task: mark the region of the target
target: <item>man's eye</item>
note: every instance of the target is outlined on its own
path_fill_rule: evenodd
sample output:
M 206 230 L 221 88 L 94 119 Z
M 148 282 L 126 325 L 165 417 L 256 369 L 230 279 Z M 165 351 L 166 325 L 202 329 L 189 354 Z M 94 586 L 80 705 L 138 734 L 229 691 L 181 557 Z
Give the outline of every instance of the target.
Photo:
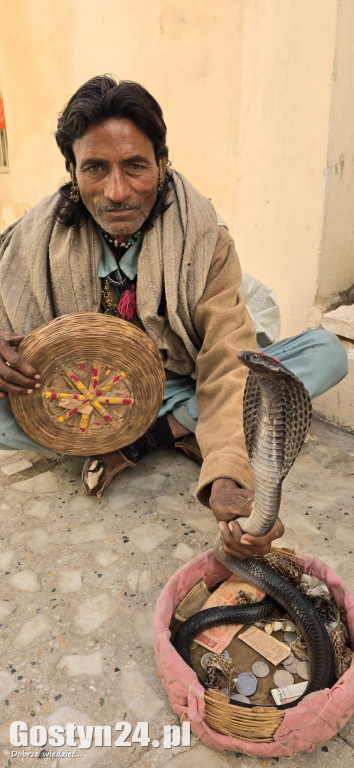
M 144 168 L 144 166 L 140 164 L 136 163 L 131 163 L 129 167 L 133 170 L 140 170 Z
M 95 174 L 101 172 L 102 172 L 103 168 L 102 164 L 98 163 L 94 163 L 90 165 L 85 165 L 81 167 L 81 172 L 87 174 Z

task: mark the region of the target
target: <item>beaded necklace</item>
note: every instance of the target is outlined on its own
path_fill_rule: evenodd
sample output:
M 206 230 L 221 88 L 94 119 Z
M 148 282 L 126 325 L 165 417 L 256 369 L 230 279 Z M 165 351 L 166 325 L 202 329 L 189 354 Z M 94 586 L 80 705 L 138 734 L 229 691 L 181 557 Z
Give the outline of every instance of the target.
M 114 274 L 114 278 L 109 275 L 102 279 L 102 302 L 105 309 L 105 314 L 117 316 L 126 320 L 132 320 L 136 318 L 136 290 L 134 282 L 128 288 L 129 282 L 129 277 L 121 275 L 118 264 L 117 269 Z M 124 242 L 119 242 L 107 233 L 100 227 L 103 236 L 114 248 L 127 250 L 131 245 L 137 241 L 141 234 L 140 229 Z M 117 286 L 118 290 L 122 291 L 119 300 L 113 300 L 110 285 Z M 125 284 L 127 286 L 124 291 Z
M 114 245 L 115 248 L 119 248 L 128 249 L 133 243 L 137 241 L 141 234 L 141 231 L 139 230 L 129 237 L 127 241 L 121 242 L 117 240 L 112 236 L 100 227 L 100 230 L 103 236 L 109 243 Z

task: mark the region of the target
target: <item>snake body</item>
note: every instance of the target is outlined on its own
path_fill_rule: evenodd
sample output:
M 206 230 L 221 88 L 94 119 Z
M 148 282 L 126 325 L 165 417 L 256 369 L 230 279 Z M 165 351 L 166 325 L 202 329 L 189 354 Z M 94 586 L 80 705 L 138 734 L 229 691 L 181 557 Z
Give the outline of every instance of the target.
M 295 460 L 304 442 L 311 421 L 311 403 L 309 395 L 302 382 L 279 361 L 262 353 L 246 351 L 239 354 L 240 361 L 250 369 L 244 391 L 244 427 L 245 439 L 254 477 L 255 499 L 253 510 L 248 518 L 237 518 L 238 522 L 243 531 L 256 535 L 265 535 L 273 525 L 279 512 L 282 482 Z M 242 560 L 225 554 L 221 532 L 217 537 L 214 547 L 214 555 L 227 569 L 260 588 L 281 605 L 297 625 L 306 643 L 309 656 L 311 671 L 306 693 L 332 686 L 335 680 L 334 654 L 327 630 L 307 598 L 265 563 L 253 558 Z M 177 636 L 176 647 L 188 663 L 193 619 L 197 628 L 194 634 L 204 631 L 203 616 L 206 612 L 200 612 L 183 624 Z M 232 606 L 223 611 L 223 619 L 219 622 L 220 608 L 211 609 L 218 623 L 249 623 L 242 620 L 242 609 L 249 606 Z M 259 621 L 262 617 L 262 603 L 260 603 L 260 614 L 252 621 Z M 290 707 L 298 703 L 300 697 L 295 701 L 283 706 Z M 213 618 L 208 611 L 208 628 Z

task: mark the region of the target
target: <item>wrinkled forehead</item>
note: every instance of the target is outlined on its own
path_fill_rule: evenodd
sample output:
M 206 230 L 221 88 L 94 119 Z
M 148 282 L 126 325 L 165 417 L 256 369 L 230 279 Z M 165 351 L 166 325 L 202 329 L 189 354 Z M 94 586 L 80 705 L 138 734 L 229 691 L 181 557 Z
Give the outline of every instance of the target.
M 135 156 L 140 156 L 152 161 L 155 157 L 154 147 L 147 135 L 136 126 L 134 122 L 126 118 L 110 118 L 100 123 L 91 125 L 80 138 L 74 139 L 72 149 L 77 163 L 87 157 L 104 158 L 109 158 L 114 156 L 118 159 L 123 159 Z

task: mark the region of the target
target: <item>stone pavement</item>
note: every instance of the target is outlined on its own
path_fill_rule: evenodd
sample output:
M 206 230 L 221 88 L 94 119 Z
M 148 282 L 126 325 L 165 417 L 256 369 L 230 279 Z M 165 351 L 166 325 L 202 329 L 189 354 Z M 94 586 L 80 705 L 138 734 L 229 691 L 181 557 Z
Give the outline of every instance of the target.
M 0 575 L 0 629 L 2 638 L 0 672 L 0 768 L 38 765 L 38 758 L 12 756 L 9 738 L 9 724 L 18 719 L 29 725 L 97 724 L 114 726 L 116 722 L 149 721 L 151 739 L 161 740 L 164 725 L 178 724 L 155 669 L 152 630 L 154 604 L 163 586 L 172 573 L 189 559 L 211 546 L 217 529 L 211 514 L 193 497 L 199 469 L 177 451 L 159 452 L 142 461 L 136 469 L 128 469 L 113 483 L 101 501 L 82 496 L 80 485 L 81 460 L 72 457 L 61 460 L 33 453 L 0 451 L 1 519 Z M 282 516 L 287 530 L 281 543 L 308 554 L 317 554 L 338 572 L 350 588 L 354 589 L 352 515 L 354 492 L 354 436 L 315 420 L 309 438 L 283 486 Z M 42 768 L 90 768 L 167 766 L 171 768 L 242 768 L 274 766 L 296 768 L 343 768 L 354 761 L 354 729 L 352 720 L 342 732 L 315 753 L 268 760 L 209 749 L 192 737 L 191 747 L 157 748 L 136 743 L 129 747 L 95 747 L 79 750 L 80 759 L 45 756 L 41 747 L 26 748 L 40 753 Z

